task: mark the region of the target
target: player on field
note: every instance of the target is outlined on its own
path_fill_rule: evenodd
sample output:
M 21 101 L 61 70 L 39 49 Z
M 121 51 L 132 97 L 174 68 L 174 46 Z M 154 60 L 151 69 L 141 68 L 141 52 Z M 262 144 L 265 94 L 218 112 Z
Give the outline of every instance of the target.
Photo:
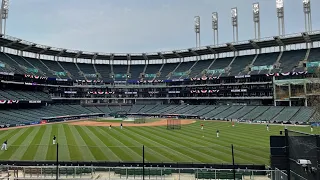
M 54 134 L 53 139 L 53 145 L 56 144 L 56 136 Z
M 201 125 L 201 130 L 205 129 L 204 128 L 204 125 L 202 123 Z
M 7 140 L 3 142 L 5 143 L 2 144 L 1 150 L 7 150 Z
M 111 129 L 112 125 L 110 123 L 109 129 Z
M 267 124 L 267 131 L 269 131 L 269 124 Z
M 219 130 L 216 131 L 217 137 L 219 137 Z
M 121 123 L 120 127 L 122 130 L 123 126 L 122 123 Z
M 311 129 L 310 129 L 312 133 L 313 131 L 313 126 L 311 124 Z

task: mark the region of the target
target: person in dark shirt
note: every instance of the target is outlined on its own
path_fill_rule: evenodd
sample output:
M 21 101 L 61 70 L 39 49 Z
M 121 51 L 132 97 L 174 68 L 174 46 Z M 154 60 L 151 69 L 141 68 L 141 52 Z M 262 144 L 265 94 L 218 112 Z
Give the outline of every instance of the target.
M 53 140 L 53 144 L 56 144 L 56 136 L 54 134 Z
M 2 146 L 1 150 L 7 150 L 7 143 L 8 141 L 7 140 L 3 142 L 5 143 L 2 144 Z

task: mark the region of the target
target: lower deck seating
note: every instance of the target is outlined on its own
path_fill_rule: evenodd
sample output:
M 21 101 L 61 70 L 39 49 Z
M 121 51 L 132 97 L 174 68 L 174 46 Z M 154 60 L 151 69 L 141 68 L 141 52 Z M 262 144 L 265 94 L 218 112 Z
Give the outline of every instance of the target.
M 0 124 L 22 124 L 41 120 L 41 117 L 49 117 L 71 115 L 75 115 L 95 113 L 104 113 L 108 115 L 113 112 L 123 111 L 129 113 L 140 113 L 163 114 L 175 114 L 196 115 L 202 118 L 209 119 L 217 119 L 228 120 L 232 119 L 247 120 L 267 120 L 281 122 L 304 122 L 313 121 L 313 117 L 315 112 L 314 109 L 306 107 L 282 107 L 256 106 L 230 106 L 222 105 L 224 106 L 208 105 L 150 105 L 114 106 L 96 106 L 84 107 L 80 105 L 50 105 L 38 108 L 22 109 L 0 109 Z M 293 115 L 286 115 L 290 113 Z

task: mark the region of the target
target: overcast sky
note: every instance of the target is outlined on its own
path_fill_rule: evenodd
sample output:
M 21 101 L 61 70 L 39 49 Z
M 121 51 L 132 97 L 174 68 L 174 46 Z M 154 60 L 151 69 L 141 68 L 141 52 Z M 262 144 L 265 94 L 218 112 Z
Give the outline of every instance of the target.
M 252 39 L 254 35 L 252 15 L 252 3 L 259 2 L 261 11 L 261 37 L 268 37 L 278 34 L 277 28 L 276 5 L 275 0 L 89 0 L 10 0 L 9 18 L 7 24 L 7 34 L 16 37 L 36 43 L 62 48 L 87 51 L 113 53 L 133 53 L 150 52 L 190 48 L 195 46 L 194 16 L 198 14 L 201 18 L 201 45 L 208 45 L 213 44 L 213 35 L 211 21 L 211 12 L 219 12 L 219 33 L 220 43 L 232 42 L 232 31 L 230 9 L 234 7 L 238 7 L 239 23 L 239 41 L 244 40 Z M 285 18 L 286 34 L 290 34 L 304 31 L 304 20 L 302 4 L 302 0 L 284 0 L 285 6 Z M 320 29 L 320 13 L 318 10 L 320 6 L 320 0 L 311 0 L 312 9 L 313 27 L 314 30 Z

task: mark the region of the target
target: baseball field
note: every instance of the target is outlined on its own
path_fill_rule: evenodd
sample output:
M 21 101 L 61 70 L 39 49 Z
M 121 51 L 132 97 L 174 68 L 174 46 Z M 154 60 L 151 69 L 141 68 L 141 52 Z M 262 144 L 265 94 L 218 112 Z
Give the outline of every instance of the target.
M 154 120 L 143 124 L 123 123 L 123 129 L 120 128 L 120 123 L 112 121 L 108 122 L 84 121 L 44 125 L 3 130 L 0 131 L 0 139 L 1 143 L 8 139 L 8 149 L 0 151 L 0 160 L 33 160 L 38 161 L 55 160 L 56 156 L 57 146 L 52 144 L 52 139 L 54 135 L 57 137 L 59 156 L 59 161 L 119 161 L 142 162 L 142 146 L 145 145 L 145 162 L 184 162 L 207 163 L 232 163 L 231 148 L 232 143 L 234 146 L 235 162 L 241 164 L 245 163 L 256 164 L 269 164 L 269 157 L 270 153 L 269 142 L 269 135 L 278 135 L 280 130 L 284 130 L 284 126 L 278 125 L 270 125 L 270 131 L 266 131 L 266 125 L 254 124 L 236 124 L 233 128 L 230 122 L 205 121 L 182 120 L 182 129 L 178 130 L 166 130 L 166 120 Z M 310 127 L 301 127 L 291 126 L 287 128 L 306 132 L 310 132 Z M 219 138 L 215 136 L 218 129 L 220 131 Z M 108 129 L 110 124 L 112 124 L 112 128 Z M 203 123 L 204 129 L 200 130 Z M 319 129 L 313 131 L 317 133 Z

